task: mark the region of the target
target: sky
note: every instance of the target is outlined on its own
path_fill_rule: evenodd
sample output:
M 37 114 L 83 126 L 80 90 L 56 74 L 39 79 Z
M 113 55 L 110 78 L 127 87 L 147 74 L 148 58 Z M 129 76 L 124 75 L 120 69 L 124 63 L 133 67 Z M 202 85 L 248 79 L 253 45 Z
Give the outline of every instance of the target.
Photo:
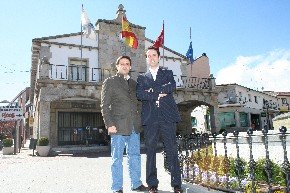
M 36 38 L 80 32 L 80 16 L 82 3 L 93 25 L 99 19 L 115 19 L 118 5 L 123 3 L 128 21 L 146 28 L 145 34 L 148 39 L 156 40 L 161 30 L 163 19 L 165 23 L 165 46 L 182 54 L 186 54 L 190 41 L 192 41 L 194 58 L 206 53 L 209 59 L 211 71 L 215 78 L 217 84 L 223 84 L 236 83 L 246 87 L 261 91 L 275 91 L 286 92 L 290 90 L 290 1 L 286 0 L 273 1 L 269 0 L 237 0 L 233 1 L 225 0 L 181 0 L 148 0 L 144 1 L 128 0 L 48 0 L 27 0 L 23 1 L 15 0 L 0 0 L 0 27 L 0 101 L 6 100 L 10 101 L 14 99 L 20 91 L 30 86 L 31 49 L 32 39 Z M 191 40 L 189 30 L 191 26 Z

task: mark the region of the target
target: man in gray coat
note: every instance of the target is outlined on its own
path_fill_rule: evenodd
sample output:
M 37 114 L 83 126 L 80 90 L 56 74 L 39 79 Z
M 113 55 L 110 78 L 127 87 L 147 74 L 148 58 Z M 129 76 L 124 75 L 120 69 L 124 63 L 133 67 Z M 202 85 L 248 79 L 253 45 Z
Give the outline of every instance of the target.
M 131 59 L 127 56 L 121 56 L 116 60 L 117 75 L 108 78 L 104 81 L 101 94 L 101 106 L 103 118 L 109 135 L 111 135 L 111 149 L 112 163 L 111 167 L 112 179 L 112 190 L 116 193 L 123 193 L 123 154 L 125 147 L 128 160 L 129 172 L 131 183 L 131 189 L 135 191 L 146 191 L 148 188 L 143 185 L 140 179 L 141 177 L 141 167 L 140 144 L 141 121 L 140 112 L 138 108 L 138 101 L 136 97 L 136 81 L 130 78 L 129 73 L 131 66 Z

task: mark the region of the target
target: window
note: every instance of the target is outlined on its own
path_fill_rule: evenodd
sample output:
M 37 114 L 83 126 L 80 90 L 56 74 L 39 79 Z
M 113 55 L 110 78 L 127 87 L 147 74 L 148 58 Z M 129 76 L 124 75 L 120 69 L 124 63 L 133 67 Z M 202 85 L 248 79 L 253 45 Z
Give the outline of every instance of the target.
M 69 70 L 70 74 L 69 75 L 69 79 L 73 81 L 86 81 L 87 73 L 87 60 L 73 59 L 69 59 Z
M 236 127 L 235 113 L 233 112 L 221 112 L 223 113 L 219 113 L 218 116 L 219 122 L 220 120 L 221 129 L 225 129 L 229 127 Z
M 251 95 L 252 94 L 248 94 L 249 103 L 250 102 L 252 102 Z
M 239 92 L 239 101 L 242 101 L 242 92 Z
M 258 103 L 257 96 L 254 96 L 255 103 Z
M 240 117 L 240 126 L 243 127 L 249 127 L 248 113 L 242 112 L 239 113 Z
M 282 104 L 288 104 L 287 101 L 287 99 L 285 98 L 281 98 L 282 102 Z

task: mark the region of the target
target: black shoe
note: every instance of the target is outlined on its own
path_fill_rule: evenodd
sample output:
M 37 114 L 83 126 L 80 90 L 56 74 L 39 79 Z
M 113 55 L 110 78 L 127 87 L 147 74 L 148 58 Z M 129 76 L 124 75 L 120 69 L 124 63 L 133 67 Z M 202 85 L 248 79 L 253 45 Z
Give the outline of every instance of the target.
M 138 187 L 132 190 L 135 191 L 142 191 L 140 192 L 144 191 L 142 192 L 147 191 L 149 190 L 149 188 L 145 186 L 143 184 Z
M 123 190 L 116 190 L 118 191 L 114 191 L 114 193 L 123 193 Z
M 149 193 L 158 193 L 158 191 L 157 186 L 153 186 L 149 188 Z
M 183 191 L 181 187 L 179 186 L 175 186 L 174 189 L 174 193 L 183 193 Z

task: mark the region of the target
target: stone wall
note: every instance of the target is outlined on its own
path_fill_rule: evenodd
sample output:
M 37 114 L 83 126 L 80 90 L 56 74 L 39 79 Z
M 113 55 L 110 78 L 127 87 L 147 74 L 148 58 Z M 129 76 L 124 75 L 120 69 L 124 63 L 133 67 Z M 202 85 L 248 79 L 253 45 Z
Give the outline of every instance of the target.
M 174 97 L 179 109 L 182 121 L 177 125 L 177 129 L 179 133 L 184 134 L 188 134 L 192 132 L 191 123 L 191 113 L 194 108 L 201 105 L 206 105 L 210 107 L 209 109 L 210 111 L 210 116 L 215 118 L 210 119 L 211 130 L 212 128 L 211 132 L 216 132 L 220 129 L 220 124 L 218 120 L 217 111 L 218 105 L 217 101 L 217 97 L 218 93 L 214 91 L 193 89 L 187 88 L 178 88 L 174 94 Z
M 43 80 L 38 83 L 42 86 L 39 95 L 39 99 L 37 105 L 38 110 L 35 116 L 35 120 L 34 127 L 36 132 L 34 134 L 34 138 L 41 137 L 47 137 L 50 139 L 50 143 L 52 147 L 57 146 L 57 112 L 62 110 L 68 112 L 100 112 L 100 103 L 101 89 L 101 85 L 96 83 L 82 83 L 62 81 L 50 80 Z M 73 102 L 78 102 L 80 101 L 86 104 L 95 103 L 96 109 L 90 109 L 76 108 L 72 109 L 71 104 Z
M 145 51 L 145 28 L 138 28 L 132 27 L 133 31 L 139 39 L 138 40 L 138 44 L 139 44 L 137 49 L 130 48 L 129 46 L 125 45 L 123 41 L 121 41 L 120 37 L 121 27 L 121 23 L 114 21 L 109 21 L 105 20 L 105 21 L 98 21 L 99 46 L 98 44 L 99 50 L 99 64 L 100 68 L 105 68 L 109 69 L 114 68 L 116 59 L 122 55 L 127 55 L 131 57 L 132 63 L 132 71 L 139 72 L 146 72 L 146 63 L 144 49 Z M 134 79 L 138 74 L 133 74 Z

